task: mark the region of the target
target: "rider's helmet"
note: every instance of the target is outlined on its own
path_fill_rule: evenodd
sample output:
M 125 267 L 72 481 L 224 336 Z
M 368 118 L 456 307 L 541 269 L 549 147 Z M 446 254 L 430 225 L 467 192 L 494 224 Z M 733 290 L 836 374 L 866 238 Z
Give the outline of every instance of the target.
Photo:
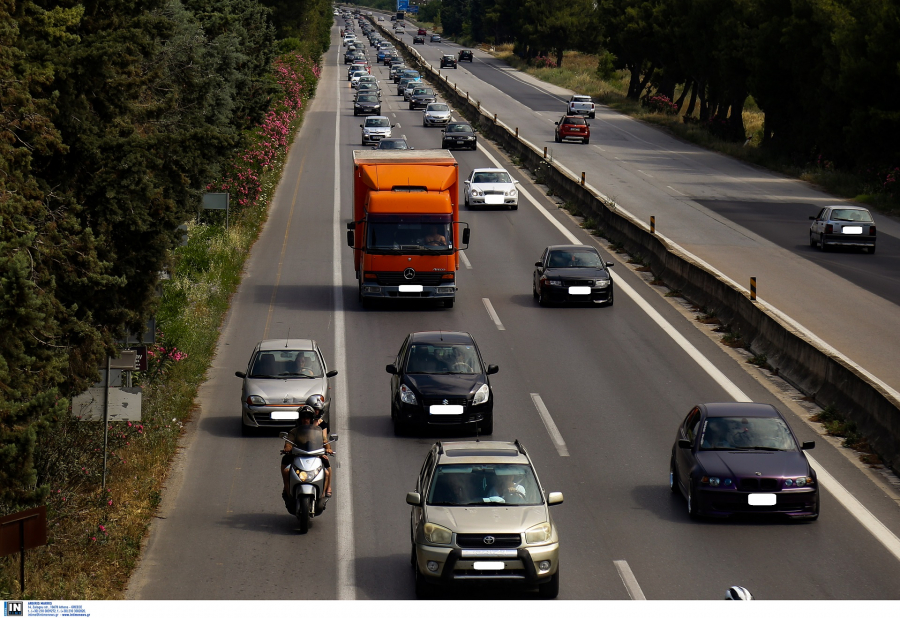
M 747 588 L 740 586 L 732 586 L 726 591 L 725 600 L 742 600 L 746 601 L 753 600 L 755 599 Z
M 310 407 L 314 409 L 317 413 L 321 412 L 324 408 L 325 404 L 325 400 L 323 395 L 319 394 L 313 394 L 306 399 L 305 405 Z
M 311 419 L 315 419 L 317 414 L 314 408 L 308 405 L 303 405 L 298 408 L 298 422 L 305 418 Z

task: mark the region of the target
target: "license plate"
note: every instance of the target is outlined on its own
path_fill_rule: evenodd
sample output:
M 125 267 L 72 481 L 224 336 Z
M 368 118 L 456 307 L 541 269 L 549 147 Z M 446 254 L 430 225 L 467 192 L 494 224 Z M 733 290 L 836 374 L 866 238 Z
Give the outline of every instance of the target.
M 847 234 L 862 235 L 863 231 L 861 226 L 844 226 L 842 229 L 843 234 Z
M 586 286 L 573 286 L 568 288 L 568 293 L 571 295 L 591 295 L 591 288 Z
M 472 563 L 475 570 L 501 570 L 505 569 L 505 563 L 501 562 L 487 562 L 480 561 Z
M 399 292 L 423 292 L 423 285 L 415 285 L 409 284 L 407 285 L 399 285 Z
M 485 549 L 469 550 L 463 549 L 460 556 L 464 559 L 471 558 L 517 558 L 517 549 Z
M 772 506 L 776 505 L 776 494 L 769 493 L 769 494 L 758 493 L 748 494 L 748 504 L 754 506 Z
M 274 411 L 270 413 L 270 420 L 296 420 L 299 418 L 299 414 L 297 410 L 293 410 L 291 411 Z
M 496 195 L 489 195 L 485 197 L 485 203 L 489 205 L 499 205 L 504 203 L 504 197 Z
M 429 413 L 433 415 L 462 415 L 464 410 L 462 405 L 431 405 L 429 408 Z

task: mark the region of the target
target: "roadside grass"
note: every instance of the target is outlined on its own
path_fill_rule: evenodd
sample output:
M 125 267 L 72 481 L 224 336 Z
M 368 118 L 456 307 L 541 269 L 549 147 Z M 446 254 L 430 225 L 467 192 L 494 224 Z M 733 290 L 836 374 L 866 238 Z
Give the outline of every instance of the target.
M 743 114 L 747 142 L 731 142 L 716 137 L 704 127 L 695 123 L 685 123 L 682 115 L 671 115 L 649 111 L 638 102 L 627 99 L 628 73 L 622 70 L 608 79 L 602 79 L 597 72 L 600 56 L 571 51 L 565 52 L 561 68 L 539 67 L 532 66 L 513 53 L 511 43 L 493 47 L 482 46 L 483 50 L 488 51 L 512 66 L 543 81 L 587 95 L 619 112 L 659 127 L 684 140 L 758 166 L 817 185 L 823 190 L 834 195 L 866 204 L 889 214 L 900 214 L 900 195 L 890 195 L 882 190 L 882 179 L 874 171 L 856 172 L 835 169 L 829 161 L 796 162 L 777 156 L 761 148 L 764 120 L 764 114 L 749 96 Z M 675 91 L 676 100 L 681 94 L 681 85 Z M 692 115 L 697 118 L 699 114 L 699 104 Z
M 135 383 L 144 386 L 141 421 L 110 423 L 107 490 L 101 492 L 103 423 L 77 421 L 73 418 L 60 419 L 48 441 L 38 447 L 46 452 L 42 459 L 55 475 L 48 501 L 48 545 L 26 552 L 26 599 L 121 599 L 140 554 L 141 544 L 160 501 L 170 465 L 186 423 L 191 422 L 197 388 L 204 382 L 215 352 L 220 327 L 242 275 L 244 262 L 264 223 L 288 153 L 284 147 L 260 176 L 260 193 L 255 201 L 232 215 L 228 231 L 220 221 L 190 222 L 187 244 L 175 250 L 172 278 L 164 283 L 156 318 L 163 340 L 153 347 L 152 369 L 135 375 Z M 18 554 L 0 558 L 0 599 L 20 599 Z M 290 125 L 289 145 L 302 123 L 304 114 L 301 108 Z M 303 88 L 308 98 L 315 90 L 315 82 Z

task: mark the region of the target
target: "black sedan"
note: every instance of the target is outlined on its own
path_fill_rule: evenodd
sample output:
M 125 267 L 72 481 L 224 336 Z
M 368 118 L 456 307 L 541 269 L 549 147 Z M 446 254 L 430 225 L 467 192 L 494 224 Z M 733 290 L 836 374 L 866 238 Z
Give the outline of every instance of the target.
M 488 376 L 497 373 L 499 369 L 496 365 L 485 365 L 475 342 L 469 333 L 440 331 L 412 333 L 406 338 L 394 362 L 386 366 L 386 371 L 391 374 L 391 415 L 396 435 L 402 435 L 409 426 L 427 427 L 455 425 L 469 426 L 474 436 L 477 430 L 482 435 L 491 435 L 493 430 L 493 397 Z
M 409 109 L 411 110 L 420 107 L 427 107 L 428 104 L 436 102 L 436 96 L 435 91 L 431 88 L 424 87 L 422 88 L 415 88 L 412 93 L 409 100 Z
M 458 53 L 458 61 L 462 62 L 463 61 L 473 62 L 473 52 L 470 50 L 460 50 Z
M 354 103 L 354 116 L 363 115 L 381 115 L 381 102 L 376 94 L 365 94 L 361 93 L 358 94 Z
M 771 405 L 755 403 L 711 403 L 695 406 L 679 426 L 671 455 L 669 481 L 671 492 L 681 492 L 687 500 L 688 511 L 691 517 L 703 515 L 724 516 L 741 513 L 776 513 L 799 519 L 816 520 L 819 513 L 819 492 L 816 475 L 803 451 L 814 448 L 814 441 L 800 443 L 779 411 Z
M 474 150 L 477 148 L 477 137 L 473 128 L 469 123 L 451 122 L 443 132 L 441 147 L 445 149 L 464 148 Z
M 424 46 L 425 41 L 425 37 L 420 35 L 417 35 L 413 37 L 413 44 L 423 44 Z
M 440 68 L 457 68 L 457 62 L 456 58 L 452 55 L 442 55 L 440 62 Z
M 612 306 L 614 299 L 613 280 L 608 269 L 614 265 L 612 262 L 604 262 L 598 250 L 591 246 L 577 245 L 556 245 L 545 248 L 540 261 L 536 262 L 533 277 L 533 295 L 544 306 L 553 303 L 580 302 L 588 302 L 605 306 Z

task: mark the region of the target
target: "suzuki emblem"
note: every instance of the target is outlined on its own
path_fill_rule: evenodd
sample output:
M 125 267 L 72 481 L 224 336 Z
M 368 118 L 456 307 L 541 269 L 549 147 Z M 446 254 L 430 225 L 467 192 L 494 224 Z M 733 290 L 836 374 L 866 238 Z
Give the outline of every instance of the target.
M 412 268 L 408 268 L 404 270 L 403 275 L 406 280 L 411 280 L 415 277 L 416 271 Z
M 442 403 L 445 405 L 446 405 L 450 402 L 449 401 L 448 399 L 444 399 Z
M 494 544 L 495 540 L 495 537 L 491 536 L 486 536 L 482 539 L 485 545 L 490 545 Z
M 761 476 L 761 472 L 756 472 L 754 473 L 758 476 Z

